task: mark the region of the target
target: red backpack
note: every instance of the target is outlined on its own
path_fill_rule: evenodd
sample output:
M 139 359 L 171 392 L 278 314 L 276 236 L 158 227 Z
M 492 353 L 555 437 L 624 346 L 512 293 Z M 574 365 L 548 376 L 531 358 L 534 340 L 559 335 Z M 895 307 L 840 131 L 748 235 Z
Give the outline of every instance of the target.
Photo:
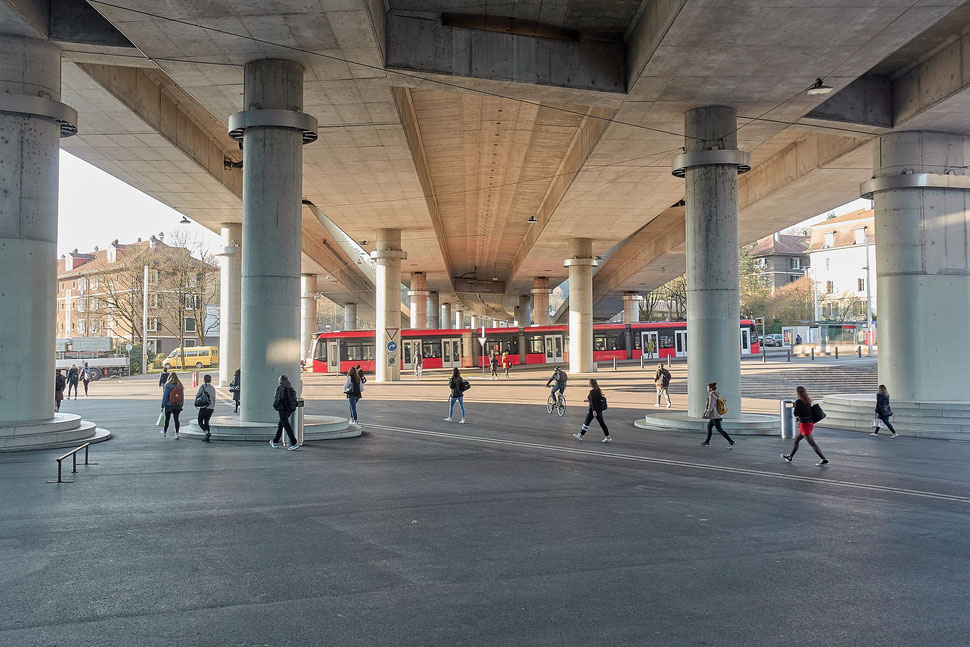
M 182 387 L 178 386 L 173 386 L 173 389 L 169 392 L 168 403 L 170 405 L 175 405 L 180 406 L 183 404 L 184 396 L 184 391 Z

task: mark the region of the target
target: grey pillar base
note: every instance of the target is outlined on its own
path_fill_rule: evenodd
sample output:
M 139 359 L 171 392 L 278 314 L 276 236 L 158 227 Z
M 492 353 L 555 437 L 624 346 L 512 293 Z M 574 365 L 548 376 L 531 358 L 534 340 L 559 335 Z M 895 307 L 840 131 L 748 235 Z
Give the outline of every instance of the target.
M 904 401 L 893 399 L 890 406 L 894 414 L 889 419 L 900 436 L 970 441 L 970 421 L 965 414 L 970 408 L 970 401 Z M 825 395 L 821 404 L 828 417 L 816 424 L 817 427 L 834 428 L 869 433 L 873 431 L 871 424 L 874 417 L 875 395 L 871 393 Z M 884 426 L 879 433 L 880 437 L 884 435 L 888 438 L 890 432 Z
M 682 412 L 659 412 L 657 413 L 648 413 L 643 417 L 634 421 L 634 426 L 642 429 L 654 431 L 680 431 L 706 434 L 708 419 L 690 416 Z M 742 414 L 737 417 L 727 417 L 722 420 L 722 425 L 726 433 L 731 436 L 758 435 L 780 435 L 780 422 L 778 416 L 765 414 Z M 712 438 L 712 446 L 715 442 L 715 437 L 724 440 L 715 429 Z
M 267 442 L 275 437 L 278 423 L 250 422 L 241 421 L 236 415 L 213 416 L 210 420 L 210 440 L 231 441 L 252 441 Z M 347 418 L 329 416 L 307 415 L 304 420 L 304 441 L 308 442 L 361 436 L 361 425 L 351 424 Z M 182 428 L 181 437 L 201 439 L 204 435 L 197 422 L 194 421 Z
M 5 452 L 76 447 L 85 443 L 95 443 L 107 440 L 111 437 L 111 432 L 97 427 L 95 423 L 83 420 L 78 414 L 54 413 L 53 419 L 21 422 L 0 425 L 0 452 Z

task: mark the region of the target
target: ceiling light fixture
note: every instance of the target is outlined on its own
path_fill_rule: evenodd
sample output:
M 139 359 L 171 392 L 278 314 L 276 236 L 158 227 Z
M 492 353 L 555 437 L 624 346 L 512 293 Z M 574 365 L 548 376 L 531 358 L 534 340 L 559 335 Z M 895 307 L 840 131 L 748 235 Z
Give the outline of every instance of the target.
M 533 214 L 532 216 L 530 216 L 527 222 L 529 223 L 527 224 L 536 224 L 537 222 L 537 220 Z
M 183 214 L 181 221 L 178 223 L 182 225 L 188 224 L 191 224 L 191 221 L 185 217 Z
M 822 78 L 817 78 L 813 85 L 806 91 L 806 94 L 812 96 L 829 94 L 833 89 L 832 87 L 824 84 Z

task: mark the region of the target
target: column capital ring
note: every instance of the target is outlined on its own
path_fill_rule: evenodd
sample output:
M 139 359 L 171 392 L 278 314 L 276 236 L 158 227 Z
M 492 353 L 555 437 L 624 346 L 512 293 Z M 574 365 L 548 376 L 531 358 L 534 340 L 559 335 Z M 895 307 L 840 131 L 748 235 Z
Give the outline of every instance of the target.
M 691 167 L 725 165 L 737 167 L 738 175 L 750 171 L 750 153 L 734 149 L 713 149 L 701 151 L 685 152 L 675 157 L 672 164 L 672 175 L 682 178 L 686 176 L 686 170 Z
M 293 129 L 301 131 L 304 145 L 317 141 L 318 135 L 317 131 L 318 125 L 317 119 L 308 114 L 295 110 L 273 109 L 250 109 L 237 112 L 229 116 L 228 127 L 228 133 L 231 138 L 237 141 L 242 141 L 246 129 L 252 127 L 272 127 Z
M 0 112 L 8 112 L 50 119 L 58 123 L 60 130 L 60 137 L 65 138 L 77 134 L 78 112 L 69 105 L 45 97 L 28 95 L 0 93 Z
M 862 183 L 860 187 L 860 197 L 867 199 L 872 199 L 874 194 L 879 192 L 893 190 L 912 188 L 930 188 L 964 190 L 970 189 L 970 176 L 950 174 L 920 173 L 907 174 L 877 177 Z

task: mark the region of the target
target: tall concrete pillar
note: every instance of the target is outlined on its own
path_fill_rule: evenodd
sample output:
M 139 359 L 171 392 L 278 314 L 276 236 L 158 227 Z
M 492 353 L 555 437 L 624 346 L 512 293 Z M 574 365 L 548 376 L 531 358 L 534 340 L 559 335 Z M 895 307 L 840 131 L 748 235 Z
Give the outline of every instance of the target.
M 592 282 L 593 268 L 597 263 L 592 252 L 592 240 L 587 238 L 570 239 L 570 257 L 564 261 L 564 266 L 568 268 L 569 278 L 569 373 L 587 373 L 595 370 L 593 359 L 593 313 Z
M 549 285 L 549 281 L 547 277 L 535 277 L 533 283 L 533 287 L 531 291 L 532 299 L 532 323 L 536 326 L 544 326 L 549 325 L 549 296 L 551 292 Z
M 296 62 L 278 59 L 264 59 L 247 62 L 244 69 L 244 110 L 229 117 L 229 135 L 243 140 L 243 212 L 241 364 L 241 421 L 271 423 L 279 419 L 271 405 L 280 374 L 288 375 L 295 388 L 300 389 L 301 289 L 301 251 L 303 144 L 316 137 L 316 121 L 301 111 L 303 102 L 303 66 Z
M 463 329 L 465 321 L 465 315 L 460 302 L 457 302 L 454 307 L 454 328 L 459 329 Z
M 12 36 L 0 36 L 0 276 L 4 277 L 0 291 L 0 357 L 9 370 L 0 371 L 0 451 L 4 445 L 4 427 L 13 428 L 13 423 L 54 419 L 54 397 L 55 351 L 59 141 L 63 131 L 54 115 L 59 113 L 76 125 L 76 112 L 60 102 L 61 64 L 59 49 L 44 41 Z
M 343 307 L 344 319 L 344 324 L 343 328 L 345 331 L 350 330 L 356 330 L 357 326 L 357 303 L 345 303 Z
M 317 275 L 304 274 L 301 278 L 301 316 L 300 357 L 307 360 L 309 366 L 310 365 L 313 343 L 317 330 L 317 300 L 316 296 L 317 288 Z
M 736 148 L 736 111 L 731 107 L 713 106 L 689 110 L 685 114 L 685 152 L 674 160 L 673 175 L 685 178 L 688 321 L 688 414 L 693 417 L 702 416 L 706 403 L 707 383 L 717 381 L 719 391 L 728 404 L 730 415 L 740 415 L 740 365 L 738 233 L 738 173 L 749 167 L 749 156 Z
M 470 315 L 470 327 L 475 330 L 480 330 L 481 326 L 481 318 L 475 314 Z
M 426 316 L 426 324 L 429 329 L 439 329 L 439 293 L 436 291 L 429 291 L 427 299 Z
M 967 166 L 970 162 L 970 136 L 932 132 L 911 131 L 881 135 L 874 149 L 874 179 L 862 185 L 863 196 L 874 199 L 876 262 L 878 289 L 878 380 L 887 386 L 894 402 L 970 401 L 966 387 L 967 365 L 970 351 L 970 196 Z
M 401 249 L 401 231 L 397 229 L 382 229 L 377 232 L 376 250 L 370 253 L 377 263 L 376 274 L 376 380 L 380 382 L 400 380 L 401 310 L 400 290 L 401 278 L 401 262 L 408 256 Z
M 232 380 L 236 369 L 240 369 L 241 317 L 241 245 L 242 227 L 241 223 L 224 223 L 221 227 L 223 249 L 220 255 L 221 264 L 220 281 L 220 337 L 219 380 L 221 386 L 227 386 Z
M 450 303 L 442 303 L 440 306 L 440 320 L 439 324 L 442 329 L 450 329 L 454 327 L 451 305 Z
M 634 323 L 639 322 L 640 314 L 640 310 L 641 296 L 634 292 L 625 292 L 623 296 L 623 323 Z
M 426 284 L 426 274 L 423 272 L 412 272 L 410 276 L 410 288 L 408 292 L 410 300 L 410 328 L 415 329 L 422 329 L 427 328 L 427 308 L 428 292 Z
M 526 327 L 530 325 L 529 297 L 526 295 L 521 295 L 518 300 L 518 304 L 514 307 L 514 313 L 515 325 L 521 327 Z

